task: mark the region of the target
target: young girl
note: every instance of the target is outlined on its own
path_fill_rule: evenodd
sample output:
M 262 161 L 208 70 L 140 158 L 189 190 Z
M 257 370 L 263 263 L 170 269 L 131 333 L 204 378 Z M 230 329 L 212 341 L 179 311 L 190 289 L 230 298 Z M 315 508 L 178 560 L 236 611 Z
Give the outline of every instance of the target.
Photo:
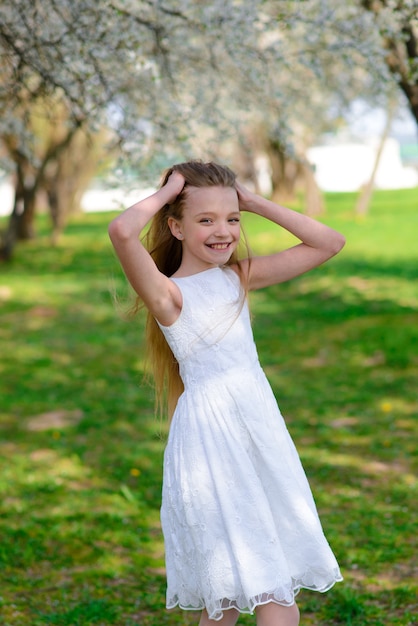
M 214 624 L 235 625 L 240 613 L 256 611 L 258 626 L 296 626 L 300 619 L 294 596 L 302 587 L 324 592 L 341 579 L 337 562 L 323 534 L 308 482 L 270 387 L 257 358 L 245 293 L 288 280 L 324 263 L 344 246 L 344 236 L 319 222 L 253 194 L 236 181 L 234 173 L 218 164 L 195 161 L 176 165 L 167 172 L 160 190 L 118 215 L 109 226 L 109 234 L 127 278 L 149 312 L 148 336 L 154 361 L 157 390 L 160 394 L 166 381 L 170 401 L 177 401 L 165 453 L 161 517 L 166 549 L 167 587 L 167 608 L 202 609 L 200 626 Z M 293 233 L 302 243 L 275 254 L 238 260 L 236 251 L 240 238 L 240 212 L 254 212 Z M 149 253 L 138 237 L 151 219 L 148 237 Z

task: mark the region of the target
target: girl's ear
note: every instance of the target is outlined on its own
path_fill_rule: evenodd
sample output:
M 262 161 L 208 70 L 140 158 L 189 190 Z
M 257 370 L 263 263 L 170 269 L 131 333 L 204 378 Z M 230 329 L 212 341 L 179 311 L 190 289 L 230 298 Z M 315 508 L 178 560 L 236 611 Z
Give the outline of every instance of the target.
M 183 240 L 183 235 L 181 231 L 181 224 L 173 217 L 169 217 L 167 221 L 168 225 L 173 236 L 179 240 Z

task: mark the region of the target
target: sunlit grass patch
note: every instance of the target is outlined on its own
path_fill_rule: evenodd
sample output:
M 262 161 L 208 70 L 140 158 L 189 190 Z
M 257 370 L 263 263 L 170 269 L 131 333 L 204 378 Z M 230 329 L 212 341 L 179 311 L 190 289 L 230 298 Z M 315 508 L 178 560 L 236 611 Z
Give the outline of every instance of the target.
M 162 458 L 168 427 L 153 415 L 152 387 L 144 383 L 143 316 L 126 319 L 130 295 L 107 238 L 108 215 L 75 216 L 57 248 L 50 247 L 45 219 L 39 220 L 41 238 L 18 248 L 14 262 L 0 268 L 0 562 L 1 582 L 0 621 L 7 626 L 41 626 L 45 624 L 110 624 L 151 626 L 197 624 L 197 614 L 164 610 L 165 585 L 163 547 L 159 517 Z M 250 296 L 259 353 L 305 466 L 327 536 L 338 557 L 345 580 L 325 595 L 301 592 L 299 600 L 304 625 L 362 624 L 408 626 L 414 623 L 416 588 L 414 557 L 416 549 L 416 418 L 418 411 L 418 313 L 416 225 L 418 191 L 377 193 L 367 219 L 353 220 L 354 195 L 328 195 L 325 221 L 347 234 L 345 250 L 329 264 L 290 283 L 255 293 Z M 293 238 L 246 215 L 249 240 L 255 252 L 266 253 L 276 245 L 287 246 Z M 242 616 L 240 624 L 254 624 L 254 617 Z M 122 300 L 115 305 L 114 293 Z

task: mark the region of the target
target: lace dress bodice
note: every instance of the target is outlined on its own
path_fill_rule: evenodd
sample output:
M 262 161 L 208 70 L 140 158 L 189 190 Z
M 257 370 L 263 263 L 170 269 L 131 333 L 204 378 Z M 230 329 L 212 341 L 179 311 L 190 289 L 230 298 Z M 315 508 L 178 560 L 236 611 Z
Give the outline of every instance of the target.
M 193 276 L 174 279 L 183 292 L 183 307 L 179 318 L 169 327 L 160 326 L 179 364 L 180 372 L 186 391 L 191 387 L 202 385 L 235 372 L 239 373 L 258 365 L 258 357 L 252 334 L 248 306 L 237 274 L 231 269 L 212 268 Z M 224 275 L 224 281 L 219 281 L 219 273 Z

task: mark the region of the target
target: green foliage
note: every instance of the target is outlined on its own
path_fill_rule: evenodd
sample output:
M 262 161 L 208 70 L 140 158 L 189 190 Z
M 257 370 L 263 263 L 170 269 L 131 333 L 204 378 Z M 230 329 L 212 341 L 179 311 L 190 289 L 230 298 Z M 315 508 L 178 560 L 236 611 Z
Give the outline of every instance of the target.
M 0 281 L 0 430 L 0 622 L 6 626 L 89 625 L 151 626 L 198 623 L 195 613 L 167 612 L 164 607 L 165 586 L 163 548 L 159 519 L 162 457 L 167 428 L 153 416 L 152 388 L 144 382 L 143 318 L 125 319 L 130 296 L 107 238 L 106 227 L 111 215 L 98 214 L 75 217 L 58 247 L 50 248 L 46 222 L 39 220 L 40 239 L 20 248 L 14 264 L 2 266 Z M 413 565 L 416 530 L 413 517 L 416 459 L 418 307 L 417 190 L 376 193 L 369 217 L 360 222 L 352 220 L 353 195 L 328 194 L 326 222 L 347 234 L 347 248 L 332 262 L 292 282 L 252 294 L 251 300 L 260 358 L 271 381 L 310 480 L 327 537 L 337 555 L 345 580 L 325 595 L 302 591 L 299 597 L 303 625 L 412 625 L 416 599 Z M 288 245 L 290 237 L 248 215 L 246 227 L 254 252 L 267 252 L 275 245 Z M 242 616 L 240 624 L 255 624 L 254 616 Z M 115 305 L 114 293 L 123 301 Z

